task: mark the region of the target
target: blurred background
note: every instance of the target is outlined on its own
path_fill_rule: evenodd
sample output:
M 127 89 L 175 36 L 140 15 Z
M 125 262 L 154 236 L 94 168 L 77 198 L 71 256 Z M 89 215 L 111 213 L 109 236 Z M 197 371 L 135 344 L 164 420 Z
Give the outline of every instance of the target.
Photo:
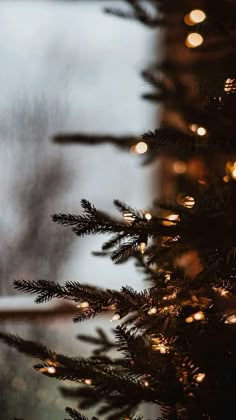
M 107 15 L 103 11 L 104 6 L 126 7 L 125 3 L 117 0 L 95 1 L 6 1 L 2 0 L 0 4 L 0 148 L 1 201 L 0 214 L 1 248 L 0 281 L 0 329 L 17 334 L 28 339 L 40 341 L 59 352 L 74 355 L 88 353 L 88 349 L 76 340 L 76 335 L 86 329 L 86 334 L 97 326 L 110 329 L 109 317 L 105 316 L 80 325 L 72 323 L 74 308 L 65 309 L 58 304 L 36 306 L 31 298 L 15 292 L 12 285 L 14 278 L 55 280 L 61 283 L 68 280 L 84 282 L 112 288 L 127 284 L 139 289 L 143 287 L 141 276 L 134 268 L 132 262 L 115 266 L 109 260 L 90 256 L 91 251 L 99 249 L 105 237 L 76 238 L 70 231 L 52 223 L 49 216 L 54 212 L 80 213 L 80 198 L 86 198 L 100 208 L 113 212 L 112 200 L 117 198 L 141 209 L 151 205 L 153 198 L 158 195 L 158 164 L 141 167 L 142 156 L 124 153 L 110 146 L 58 146 L 50 141 L 51 136 L 58 132 L 77 132 L 125 134 L 139 135 L 146 131 L 155 129 L 158 123 L 159 108 L 140 98 L 147 86 L 140 76 L 141 71 L 156 60 L 160 54 L 160 34 L 139 24 Z M 15 417 L 36 420 L 63 419 L 65 405 L 75 406 L 74 402 L 65 401 L 58 390 L 59 382 L 39 375 L 31 368 L 35 361 L 23 356 L 1 344 L 0 377 L 0 400 L 1 418 L 7 420 Z M 146 415 L 151 415 L 147 408 Z

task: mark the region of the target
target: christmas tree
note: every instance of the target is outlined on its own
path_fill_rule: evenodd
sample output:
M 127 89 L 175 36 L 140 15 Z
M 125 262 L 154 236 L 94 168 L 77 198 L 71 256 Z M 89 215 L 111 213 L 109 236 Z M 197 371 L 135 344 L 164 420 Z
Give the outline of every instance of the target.
M 143 155 L 146 164 L 162 156 L 177 159 L 173 167 L 176 174 L 176 200 L 157 199 L 151 208 L 137 210 L 116 199 L 114 204 L 121 216 L 115 219 L 83 198 L 81 202 L 83 215 L 55 214 L 52 218 L 55 223 L 71 228 L 76 235 L 111 234 L 97 256 L 110 257 L 115 264 L 124 262 L 131 257 L 146 279 L 148 287 L 140 293 L 125 285 L 120 291 L 110 289 L 106 290 L 78 282 L 67 282 L 63 285 L 45 280 L 15 280 L 16 290 L 36 295 L 36 302 L 41 303 L 57 298 L 74 301 L 78 309 L 73 321 L 85 321 L 104 311 L 113 311 L 112 321 L 120 321 L 114 332 L 114 343 L 100 329 L 96 337 L 80 336 L 81 339 L 96 345 L 93 356 L 88 358 L 72 357 L 56 353 L 41 344 L 3 333 L 0 339 L 24 353 L 41 360 L 34 368 L 46 376 L 76 382 L 77 386 L 70 389 L 61 386 L 63 396 L 77 399 L 80 409 L 96 407 L 98 415 L 110 420 L 123 419 L 141 419 L 137 409 L 142 402 L 151 403 L 161 407 L 162 419 L 220 420 L 236 418 L 235 394 L 236 390 L 236 285 L 235 249 L 236 225 L 235 221 L 236 207 L 235 182 L 236 178 L 235 145 L 234 139 L 236 100 L 235 64 L 236 6 L 233 0 L 227 0 L 217 3 L 210 0 L 183 0 L 176 2 L 165 0 L 140 1 L 128 0 L 130 11 L 107 9 L 108 13 L 124 18 L 135 19 L 150 27 L 164 26 L 166 35 L 165 44 L 166 52 L 164 60 L 143 72 L 143 77 L 152 87 L 152 92 L 143 95 L 146 99 L 164 102 L 163 118 L 159 128 L 140 137 L 120 137 L 83 134 L 58 134 L 53 140 L 59 143 L 71 142 L 92 144 L 110 142 L 122 149 Z M 69 419 L 87 419 L 78 411 L 67 407 Z M 194 176 L 188 173 L 187 168 L 195 162 Z M 110 350 L 116 351 L 116 357 L 110 357 Z

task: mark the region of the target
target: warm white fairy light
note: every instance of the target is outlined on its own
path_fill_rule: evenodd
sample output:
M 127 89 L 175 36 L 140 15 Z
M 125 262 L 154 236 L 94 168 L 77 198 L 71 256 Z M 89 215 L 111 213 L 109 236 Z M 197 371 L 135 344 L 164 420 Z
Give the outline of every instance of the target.
M 110 321 L 111 322 L 117 321 L 121 318 L 119 314 L 115 314 Z
M 196 131 L 199 136 L 203 136 L 206 135 L 207 131 L 204 127 L 200 126 L 201 127 L 198 127 Z
M 171 300 L 176 298 L 177 294 L 174 290 L 174 292 L 172 294 L 164 296 L 163 299 L 164 300 Z
M 149 382 L 145 380 L 143 383 L 145 387 L 149 387 Z
M 195 200 L 194 198 L 190 196 L 186 196 L 184 199 L 183 205 L 188 208 L 190 209 L 191 208 L 195 205 Z
M 199 373 L 195 376 L 195 380 L 199 383 L 203 382 L 206 376 L 206 374 L 204 373 Z
M 167 219 L 171 221 L 179 221 L 179 215 L 177 214 L 172 214 L 168 216 L 167 215 Z
M 80 303 L 77 305 L 77 308 L 84 309 L 89 307 L 89 305 L 90 307 L 89 302 L 85 301 Z
M 195 32 L 193 32 L 188 35 L 185 41 L 186 46 L 189 48 L 195 48 L 199 46 L 203 43 L 203 38 L 199 33 Z
M 123 216 L 125 221 L 128 223 L 132 223 L 135 219 L 135 218 L 134 214 L 131 213 L 127 211 L 128 212 L 124 212 Z
M 197 321 L 203 320 L 204 318 L 205 317 L 203 312 L 202 311 L 198 311 L 200 312 L 197 312 L 194 314 L 193 315 L 194 320 Z
M 157 308 L 155 307 L 153 307 L 148 310 L 148 315 L 155 315 L 157 312 Z
M 189 127 L 191 131 L 199 135 L 200 136 L 205 136 L 207 133 L 207 131 L 205 127 L 201 126 L 198 126 L 200 125 L 193 123 L 195 124 L 190 124 Z
M 236 161 L 232 162 L 233 161 L 228 161 L 226 164 L 225 169 L 227 173 L 227 175 L 233 179 L 235 179 L 236 181 Z M 227 182 L 226 180 L 225 182 Z
M 47 373 L 51 374 L 55 374 L 56 372 L 56 368 L 54 366 L 50 366 L 46 368 L 47 372 Z
M 144 216 L 148 222 L 149 221 L 152 219 L 152 215 L 151 214 L 147 212 L 146 214 L 145 212 L 145 216 Z
M 153 337 L 152 340 L 152 350 L 157 351 L 158 351 L 162 354 L 165 354 L 169 352 L 169 348 L 163 341 L 163 340 L 157 337 Z
M 92 385 L 92 380 L 90 379 L 85 379 L 84 382 L 86 385 Z
M 201 311 L 199 311 L 195 313 L 185 319 L 186 324 L 187 323 L 191 323 L 195 321 L 200 321 L 204 320 L 205 316 L 203 312 Z
M 190 316 L 186 318 L 185 321 L 187 323 L 192 323 L 194 320 L 195 319 L 191 316 Z
M 166 273 L 165 276 L 165 281 L 168 282 L 171 278 L 171 274 L 170 273 Z
M 236 315 L 234 314 L 229 316 L 228 316 L 225 321 L 226 324 L 232 324 L 236 323 Z
M 189 14 L 189 18 L 195 25 L 195 23 L 199 23 L 203 22 L 206 18 L 206 15 L 204 11 L 199 9 L 196 9 L 192 10 Z
M 190 124 L 189 127 L 192 132 L 196 132 L 198 127 L 198 125 L 196 124 Z
M 229 79 L 226 79 L 225 83 L 224 90 L 226 93 L 231 93 L 229 92 L 235 91 L 235 84 L 233 87 L 233 85 L 235 81 L 235 79 L 227 78 Z
M 139 245 L 139 249 L 142 254 L 144 253 L 146 249 L 146 245 L 148 245 L 144 242 L 141 242 Z
M 178 174 L 182 174 L 186 172 L 187 168 L 187 164 L 183 161 L 176 161 L 175 163 L 174 161 L 173 167 L 173 171 Z
M 219 294 L 220 296 L 225 297 L 228 295 L 229 295 L 229 291 L 221 287 L 213 287 L 213 290 Z
M 137 154 L 142 154 L 146 153 L 146 152 L 148 148 L 147 144 L 145 142 L 141 141 L 136 144 L 136 145 L 131 147 L 131 151 Z

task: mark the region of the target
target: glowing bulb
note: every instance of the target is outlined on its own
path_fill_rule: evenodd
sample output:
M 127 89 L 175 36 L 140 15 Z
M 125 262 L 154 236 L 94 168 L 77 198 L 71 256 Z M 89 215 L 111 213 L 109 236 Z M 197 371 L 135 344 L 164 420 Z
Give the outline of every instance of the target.
M 174 221 L 179 221 L 179 215 L 177 214 L 172 214 L 167 217 L 169 219 L 167 220 Z
M 171 279 L 171 275 L 168 273 L 166 273 L 165 276 L 165 281 L 167 282 Z
M 136 154 L 143 154 L 147 151 L 148 147 L 146 143 L 141 141 L 142 142 L 138 142 L 135 146 L 134 150 Z
M 225 167 L 227 174 L 226 176 L 231 176 L 231 178 L 236 179 L 236 161 L 234 162 L 230 161 L 226 163 L 226 167 Z M 229 182 L 227 180 L 223 178 L 225 182 Z
M 155 307 L 153 307 L 149 309 L 147 313 L 149 314 L 147 315 L 155 315 L 157 312 L 157 308 Z
M 173 171 L 178 174 L 182 174 L 186 172 L 187 168 L 187 166 L 185 162 L 181 161 L 176 161 L 173 165 Z
M 188 26 L 192 26 L 195 25 L 194 21 L 193 23 L 189 16 L 189 14 L 186 14 L 184 17 L 184 21 Z
M 141 242 L 139 245 L 139 249 L 142 254 L 145 252 L 146 248 L 146 243 L 145 242 Z
M 202 179 L 199 179 L 198 182 L 199 184 L 203 185 L 207 184 L 205 183 L 207 182 Z
M 192 208 L 195 204 L 195 202 L 194 198 L 190 196 L 186 196 L 184 200 L 184 201 L 183 205 L 188 208 Z
M 197 130 L 196 129 L 198 135 L 200 136 L 204 136 L 207 132 L 205 128 L 203 127 L 198 127 Z
M 110 321 L 110 322 L 117 321 L 121 318 L 119 314 L 115 314 Z
M 149 385 L 148 381 L 144 381 L 143 383 L 145 387 L 148 387 Z
M 146 220 L 150 221 L 152 219 L 152 215 L 149 213 L 145 213 L 145 216 Z
M 124 215 L 123 216 L 126 222 L 131 223 L 135 220 L 135 218 L 134 214 L 133 214 L 129 212 L 124 212 Z
M 47 372 L 50 374 L 55 374 L 56 372 L 56 371 L 55 367 L 51 366 L 47 368 Z
M 189 14 L 189 18 L 194 24 L 197 23 L 203 22 L 206 18 L 206 14 L 202 10 L 198 9 L 196 9 L 192 10 Z
M 89 302 L 85 301 L 83 302 L 82 302 L 76 306 L 78 307 L 76 308 L 81 308 L 82 309 L 90 307 L 89 306 Z
M 199 373 L 195 376 L 195 380 L 199 383 L 203 382 L 203 380 L 204 380 L 206 376 L 205 373 Z
M 204 319 L 204 317 L 205 317 L 203 312 L 201 311 L 198 312 L 192 315 L 195 321 L 199 321 Z
M 91 385 L 92 384 L 92 380 L 90 379 L 85 379 L 84 382 L 86 385 Z
M 230 315 L 232 316 L 228 316 L 225 321 L 226 324 L 232 324 L 236 323 L 236 315 Z
M 200 34 L 196 32 L 197 33 L 190 33 L 187 37 L 185 41 L 186 46 L 189 48 L 195 48 L 199 46 L 203 43 L 203 38 Z
M 186 324 L 187 323 L 192 323 L 194 320 L 192 316 L 191 316 L 185 319 Z
M 230 92 L 235 90 L 235 86 L 233 86 L 233 85 L 235 81 L 235 79 L 232 79 L 228 78 L 227 80 L 226 78 L 225 84 L 224 91 L 228 93 L 230 93 Z
M 197 124 L 190 124 L 189 128 L 190 128 L 191 131 L 196 132 L 198 127 Z
M 164 354 L 168 353 L 169 349 L 169 347 L 164 344 L 161 340 L 160 338 L 156 337 L 157 338 L 152 338 L 152 350 L 157 351 L 158 351 L 162 354 Z
M 176 298 L 177 294 L 178 293 L 174 292 L 171 294 L 163 297 L 163 300 L 171 300 Z
M 227 182 L 231 181 L 230 180 L 229 176 L 225 175 L 223 178 L 223 181 L 227 183 Z
M 213 287 L 213 290 L 219 294 L 219 295 L 223 297 L 228 295 L 229 293 L 229 291 L 223 288 L 219 287 Z

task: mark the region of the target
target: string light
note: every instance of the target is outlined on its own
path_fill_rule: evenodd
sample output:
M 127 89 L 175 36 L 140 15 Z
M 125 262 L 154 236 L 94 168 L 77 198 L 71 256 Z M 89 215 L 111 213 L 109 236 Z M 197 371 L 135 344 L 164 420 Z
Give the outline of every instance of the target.
M 43 373 L 44 372 L 46 372 L 53 375 L 54 374 L 56 373 L 56 368 L 54 366 L 50 366 L 48 367 L 43 367 L 39 370 Z
M 171 300 L 176 298 L 177 294 L 178 293 L 174 292 L 171 294 L 163 297 L 163 300 Z
M 193 315 L 194 320 L 197 321 L 203 320 L 204 318 L 205 317 L 203 312 L 201 311 L 198 312 Z
M 198 183 L 202 185 L 206 185 L 206 181 L 202 179 L 198 179 Z
M 203 136 L 207 134 L 207 131 L 205 127 L 201 126 L 200 126 L 197 124 L 190 124 L 189 127 L 192 132 L 196 133 L 200 136 Z
M 199 383 L 203 382 L 204 378 L 205 380 L 206 374 L 204 373 L 199 373 L 195 376 L 195 380 Z
M 224 91 L 227 93 L 229 93 L 233 91 L 233 93 L 236 89 L 235 83 L 235 79 L 232 79 L 228 78 L 228 80 L 227 78 L 225 82 Z
M 199 311 L 195 313 L 185 319 L 185 322 L 188 323 L 192 323 L 194 321 L 200 321 L 204 320 L 205 316 L 203 312 L 201 311 Z
M 117 321 L 121 318 L 119 314 L 115 314 L 110 321 L 110 322 Z
M 149 213 L 145 213 L 145 216 L 146 220 L 150 221 L 152 219 L 152 215 Z
M 206 135 L 207 132 L 205 128 L 203 127 L 198 127 L 196 131 L 199 136 L 203 136 Z
M 232 324 L 236 323 L 236 315 L 230 315 L 232 316 L 228 316 L 225 321 L 226 324 Z
M 227 173 L 228 177 L 230 177 L 235 180 L 236 178 L 236 161 L 234 162 L 230 161 L 226 163 L 225 169 Z M 229 181 L 224 179 L 225 182 L 227 182 Z
M 173 167 L 173 171 L 178 174 L 182 174 L 186 172 L 187 168 L 187 166 L 185 162 L 181 161 L 176 161 L 175 163 L 174 161 Z
M 180 220 L 180 219 L 178 214 L 171 214 L 167 216 L 165 220 L 162 221 L 162 224 L 166 226 L 171 226 L 174 224 L 172 223 Z
M 86 385 L 92 385 L 92 380 L 90 379 L 85 379 L 84 382 Z
M 185 319 L 186 324 L 187 323 L 192 323 L 194 320 L 192 316 L 188 317 Z
M 77 305 L 77 308 L 84 309 L 89 307 L 90 306 L 89 302 L 85 301 Z
M 191 131 L 196 132 L 198 127 L 198 125 L 196 124 L 190 124 L 189 127 Z
M 139 249 L 142 254 L 145 252 L 146 248 L 146 243 L 145 242 L 141 242 L 139 245 Z
M 219 295 L 223 297 L 228 295 L 229 293 L 229 291 L 223 288 L 220 287 L 216 288 L 218 287 L 213 287 L 213 290 L 219 294 Z
M 145 380 L 143 383 L 145 387 L 149 387 L 149 385 L 148 381 Z
M 203 38 L 199 33 L 195 32 L 191 33 L 190 33 L 185 40 L 185 45 L 189 48 L 195 48 L 199 46 L 203 43 Z
M 135 219 L 135 218 L 134 214 L 131 213 L 127 211 L 128 212 L 124 212 L 123 216 L 124 218 L 127 223 L 132 223 Z
M 171 278 L 171 277 L 170 273 L 166 273 L 165 276 L 165 281 L 168 282 Z
M 148 310 L 148 315 L 155 315 L 157 312 L 157 308 L 155 307 L 153 307 Z
M 139 142 L 135 145 L 131 146 L 130 151 L 133 153 L 138 154 L 142 154 L 146 153 L 147 149 L 148 149 L 148 147 L 146 143 L 142 141 Z
M 206 18 L 206 14 L 202 10 L 198 9 L 196 9 L 192 10 L 189 14 L 189 18 L 194 24 L 203 22 Z
M 179 221 L 180 219 L 179 220 L 179 215 L 177 214 L 172 214 L 167 217 L 169 219 L 167 220 L 174 221 Z
M 157 351 L 158 351 L 162 354 L 165 354 L 169 352 L 169 347 L 165 345 L 165 343 L 159 338 L 156 337 L 152 338 L 152 350 Z
M 190 209 L 191 208 L 195 205 L 195 201 L 193 197 L 189 196 L 186 196 L 184 199 L 183 205 L 188 208 Z

